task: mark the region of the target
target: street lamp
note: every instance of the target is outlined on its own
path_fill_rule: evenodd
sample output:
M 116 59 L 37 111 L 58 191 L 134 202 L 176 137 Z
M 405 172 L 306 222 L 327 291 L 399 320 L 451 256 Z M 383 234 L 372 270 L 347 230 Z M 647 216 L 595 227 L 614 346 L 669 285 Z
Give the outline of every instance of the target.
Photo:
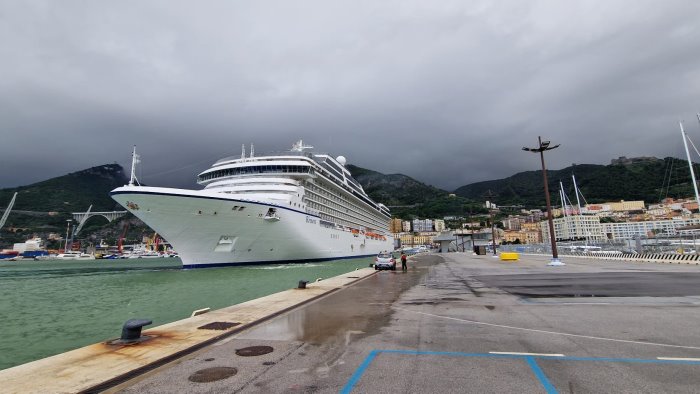
M 563 266 L 565 264 L 559 260 L 556 244 L 550 198 L 548 187 L 547 175 L 546 170 L 543 152 L 548 150 L 552 150 L 560 146 L 558 144 L 550 147 L 550 141 L 542 141 L 538 135 L 538 142 L 539 144 L 537 148 L 531 148 L 523 147 L 522 150 L 532 152 L 536 152 L 540 153 L 544 185 L 544 189 L 546 200 L 549 229 L 549 231 L 552 249 L 552 259 L 548 265 L 551 266 Z
M 488 209 L 489 213 L 489 218 L 491 227 L 492 243 L 493 253 L 494 257 L 497 256 L 495 234 L 495 228 L 494 226 L 495 224 L 493 220 L 493 210 L 491 206 L 492 202 L 491 200 L 494 196 L 490 189 L 489 189 L 485 195 L 484 196 L 489 199 L 487 202 L 488 206 L 486 208 Z

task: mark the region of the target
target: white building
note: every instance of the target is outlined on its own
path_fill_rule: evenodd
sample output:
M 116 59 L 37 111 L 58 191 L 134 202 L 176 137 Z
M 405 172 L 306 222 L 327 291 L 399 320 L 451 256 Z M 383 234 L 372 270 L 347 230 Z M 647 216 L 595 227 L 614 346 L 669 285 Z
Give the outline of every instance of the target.
M 402 226 L 403 233 L 404 232 L 411 232 L 411 221 L 403 221 Z
M 588 215 L 573 215 L 557 218 L 553 220 L 555 236 L 555 240 L 575 240 L 579 239 L 598 240 L 604 240 L 605 236 L 601 228 L 600 217 Z M 540 222 L 543 243 L 550 242 L 548 222 L 547 220 Z
M 649 236 L 655 234 L 678 235 L 681 228 L 693 225 L 700 225 L 700 218 L 682 217 L 665 220 L 630 222 L 600 223 L 599 218 L 595 216 L 578 215 L 553 219 L 556 240 L 586 239 L 593 240 L 624 240 L 633 239 L 638 236 Z M 550 243 L 548 221 L 541 221 L 542 238 L 544 243 Z
M 648 221 L 632 222 L 606 223 L 601 224 L 603 234 L 609 239 L 617 240 L 622 239 L 632 239 L 638 236 L 648 236 L 654 233 L 669 235 L 678 235 L 678 229 L 688 226 L 695 225 L 700 225 L 700 218 L 682 217 L 665 220 Z
M 440 219 L 435 219 L 433 223 L 434 223 L 434 227 L 436 232 L 441 232 L 445 231 L 445 221 Z
M 429 219 L 414 219 L 412 223 L 413 231 L 416 232 L 432 232 L 433 230 L 433 221 Z

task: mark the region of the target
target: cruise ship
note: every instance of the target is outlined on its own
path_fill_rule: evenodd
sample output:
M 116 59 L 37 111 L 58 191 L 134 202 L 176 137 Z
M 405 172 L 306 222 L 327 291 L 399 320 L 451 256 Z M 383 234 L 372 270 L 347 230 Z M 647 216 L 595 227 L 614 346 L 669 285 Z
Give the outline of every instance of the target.
M 393 248 L 393 239 L 389 232 L 390 213 L 387 207 L 370 199 L 359 184 L 345 167 L 346 158 L 314 153 L 299 140 L 290 151 L 279 154 L 255 156 L 253 145 L 248 156 L 243 145 L 241 157 L 221 159 L 198 175 L 197 183 L 205 187 L 200 190 L 141 186 L 136 178 L 134 169 L 139 160 L 134 149 L 130 183 L 111 191 L 111 197 L 148 225 L 170 243 L 178 253 L 185 268 L 213 267 L 233 265 L 308 262 L 370 256 Z

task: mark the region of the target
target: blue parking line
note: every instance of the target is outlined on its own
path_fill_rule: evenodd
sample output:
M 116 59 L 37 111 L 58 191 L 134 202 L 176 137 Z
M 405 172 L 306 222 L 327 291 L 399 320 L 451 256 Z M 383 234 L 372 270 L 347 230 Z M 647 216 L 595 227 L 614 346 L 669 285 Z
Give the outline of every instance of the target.
M 537 359 L 563 361 L 582 361 L 605 362 L 630 363 L 661 364 L 673 364 L 700 365 L 700 361 L 686 360 L 664 360 L 652 359 L 618 358 L 572 357 L 563 356 L 529 355 L 473 353 L 434 351 L 392 350 L 372 350 L 361 364 L 341 391 L 341 394 L 349 394 L 357 383 L 362 377 L 364 373 L 376 356 L 381 353 L 408 355 L 428 355 L 485 358 L 521 359 L 526 361 L 537 378 L 548 394 L 557 394 L 556 390 L 537 363 Z
M 548 394 L 558 394 L 557 390 L 555 389 L 537 363 L 533 356 L 526 356 L 525 358 L 528 364 L 531 368 L 533 372 Z
M 341 394 L 349 394 L 364 373 L 365 370 L 380 351 L 372 350 L 368 356 L 358 368 L 352 376 L 348 382 L 341 391 Z

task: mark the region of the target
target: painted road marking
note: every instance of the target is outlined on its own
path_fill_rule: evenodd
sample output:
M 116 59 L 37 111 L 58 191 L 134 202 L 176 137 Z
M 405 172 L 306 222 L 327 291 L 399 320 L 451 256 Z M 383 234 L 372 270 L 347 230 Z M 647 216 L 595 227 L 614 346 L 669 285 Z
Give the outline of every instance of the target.
M 562 354 L 550 354 L 534 353 L 512 352 L 492 352 L 494 351 L 488 353 L 492 354 L 511 355 L 530 356 L 534 356 L 553 357 L 564 357 L 564 355 Z
M 549 334 L 565 336 L 606 341 L 635 344 L 640 345 L 647 345 L 676 348 L 700 350 L 700 347 L 667 344 L 650 342 L 644 342 L 611 338 L 584 335 L 536 329 L 504 325 L 477 321 L 444 316 L 398 307 L 395 306 L 394 309 L 422 315 L 440 318 L 472 324 L 516 330 L 532 332 L 545 334 Z
M 658 360 L 680 361 L 695 361 L 700 362 L 700 358 L 684 358 L 664 357 L 657 357 Z
M 527 355 L 508 353 L 503 354 L 499 353 L 495 354 L 491 353 L 473 353 L 430 351 L 392 350 L 372 350 L 354 373 L 340 392 L 342 394 L 349 394 L 360 380 L 372 361 L 381 353 L 407 355 L 427 355 L 484 358 L 518 359 L 526 361 L 537 379 L 548 394 L 557 394 L 556 390 L 537 363 L 537 359 L 547 360 L 568 361 L 615 362 L 620 363 L 665 364 L 695 365 L 700 366 L 700 359 L 668 358 L 646 359 L 624 358 L 613 358 L 577 357 L 558 355 Z

